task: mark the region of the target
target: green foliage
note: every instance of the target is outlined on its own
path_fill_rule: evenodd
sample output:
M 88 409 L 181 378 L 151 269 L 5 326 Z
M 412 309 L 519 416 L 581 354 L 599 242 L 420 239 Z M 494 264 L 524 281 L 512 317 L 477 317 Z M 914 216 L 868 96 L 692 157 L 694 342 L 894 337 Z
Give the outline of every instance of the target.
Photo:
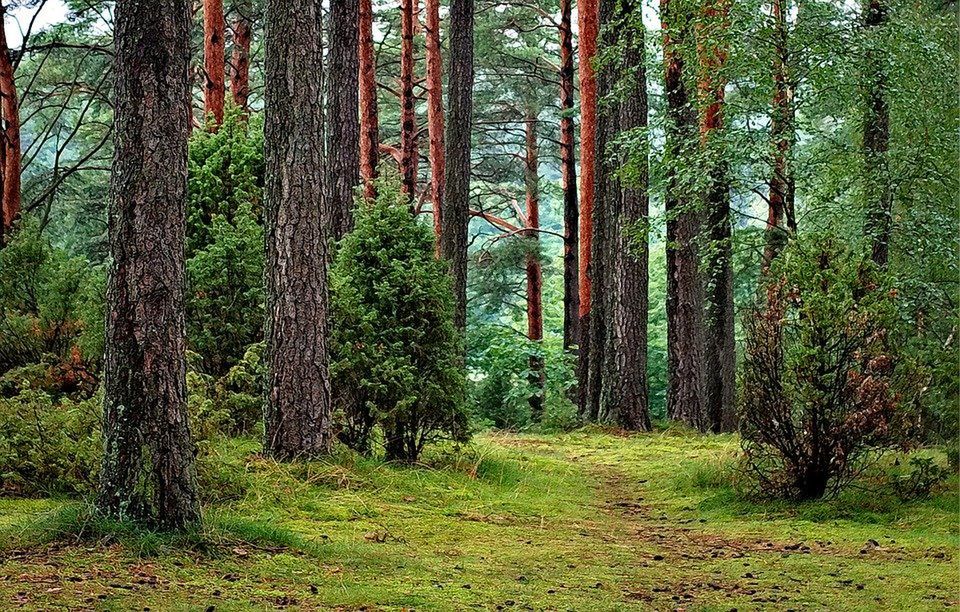
M 331 367 L 344 440 L 352 447 L 366 451 L 374 424 L 382 430 L 388 459 L 416 461 L 426 443 L 445 437 L 461 440 L 467 437 L 460 337 L 453 324 L 453 295 L 445 263 L 435 258 L 433 234 L 415 220 L 393 181 L 380 181 L 378 197 L 374 203 L 361 202 L 356 210 L 356 228 L 341 242 L 331 273 L 332 283 L 333 341 Z
M 905 437 L 900 401 L 909 390 L 908 365 L 894 340 L 897 321 L 896 293 L 889 285 L 890 280 L 874 264 L 840 240 L 827 236 L 816 236 L 795 242 L 778 260 L 766 284 L 766 301 L 747 315 L 740 412 L 747 462 L 766 492 L 803 499 L 813 499 L 841 488 L 862 469 L 871 451 L 879 450 Z
M 25 388 L 14 397 L 0 397 L 0 495 L 14 495 L 25 496 L 67 494 L 72 495 L 89 492 L 95 484 L 100 465 L 102 446 L 100 435 L 100 396 L 77 401 L 66 398 L 55 399 L 44 391 Z
M 0 371 L 41 361 L 45 354 L 53 354 L 56 360 L 65 362 L 74 357 L 71 353 L 78 350 L 83 359 L 93 364 L 99 363 L 103 350 L 103 308 L 104 274 L 82 258 L 69 256 L 66 252 L 50 245 L 34 224 L 24 221 L 10 243 L 0 251 Z
M 577 424 L 576 409 L 568 397 L 576 382 L 574 374 L 575 357 L 563 350 L 562 339 L 552 334 L 539 343 L 530 341 L 526 336 L 511 327 L 490 323 L 474 325 L 469 334 L 470 346 L 467 365 L 470 373 L 468 388 L 472 419 L 477 426 L 513 430 L 524 429 L 532 425 L 529 400 L 532 395 L 541 392 L 531 380 L 530 356 L 540 357 L 545 364 L 544 413 L 541 428 L 557 430 L 568 430 Z
M 187 234 L 187 261 L 188 283 L 187 308 L 188 334 L 191 349 L 200 354 L 203 370 L 219 377 L 240 360 L 249 345 L 258 341 L 262 335 L 264 298 L 263 287 L 263 231 L 261 226 L 263 167 L 261 126 L 249 124 L 237 109 L 231 107 L 218 131 L 196 130 L 190 140 L 188 227 Z
M 893 474 L 893 484 L 898 497 L 905 500 L 920 499 L 927 498 L 945 483 L 951 473 L 948 469 L 941 467 L 936 461 L 934 457 L 928 456 L 912 456 L 909 460 L 907 470 L 899 470 Z

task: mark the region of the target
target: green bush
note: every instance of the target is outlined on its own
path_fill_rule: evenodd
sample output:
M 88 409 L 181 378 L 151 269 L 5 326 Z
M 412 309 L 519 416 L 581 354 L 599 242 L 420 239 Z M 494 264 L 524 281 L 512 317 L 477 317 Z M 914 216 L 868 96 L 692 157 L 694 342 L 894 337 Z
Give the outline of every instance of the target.
M 20 226 L 10 243 L 0 250 L 0 373 L 19 366 L 24 366 L 45 360 L 57 363 L 83 361 L 94 372 L 103 354 L 103 299 L 105 280 L 104 273 L 81 258 L 71 257 L 64 251 L 50 245 L 28 218 Z
M 188 288 L 186 303 L 189 342 L 191 349 L 200 355 L 203 371 L 215 376 L 221 376 L 240 360 L 247 347 L 261 339 L 264 318 L 262 201 L 263 163 L 261 126 L 248 124 L 239 111 L 231 108 L 218 131 L 196 130 L 190 140 L 189 197 L 187 231 L 187 266 Z
M 743 443 L 748 465 L 765 492 L 800 499 L 814 499 L 839 490 L 862 469 L 871 455 L 900 441 L 905 436 L 907 419 L 901 419 L 902 398 L 909 395 L 909 367 L 895 339 L 898 314 L 895 291 L 890 287 L 890 277 L 840 239 L 815 235 L 794 242 L 778 259 L 766 283 L 764 301 L 744 318 L 745 337 L 740 404 Z
M 23 389 L 18 395 L 0 399 L 0 494 L 26 496 L 60 494 L 80 494 L 88 492 L 95 486 L 102 452 L 100 433 L 100 396 L 78 401 L 65 398 L 56 400 L 49 394 L 39 390 Z
M 356 212 L 356 227 L 339 246 L 332 272 L 333 343 L 331 369 L 342 441 L 362 452 L 368 451 L 374 426 L 382 433 L 387 459 L 414 463 L 427 443 L 444 438 L 463 439 L 467 437 L 462 364 L 462 343 L 453 323 L 453 296 L 446 264 L 435 257 L 433 233 L 410 214 L 406 200 L 393 181 L 380 181 L 378 197 L 374 203 L 360 202 Z

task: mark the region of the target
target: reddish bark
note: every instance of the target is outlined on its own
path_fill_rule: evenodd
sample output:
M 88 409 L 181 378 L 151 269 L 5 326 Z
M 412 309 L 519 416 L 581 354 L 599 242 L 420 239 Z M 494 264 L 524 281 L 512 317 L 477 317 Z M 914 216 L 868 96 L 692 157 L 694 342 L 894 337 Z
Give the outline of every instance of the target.
M 431 196 L 438 255 L 442 225 L 442 203 L 445 186 L 444 119 L 444 112 L 442 94 L 442 67 L 439 8 L 440 0 L 426 0 L 427 99 L 428 103 L 429 149 L 431 171 Z
M 570 351 L 579 341 L 579 263 L 578 248 L 579 232 L 575 130 L 573 114 L 574 104 L 574 64 L 572 18 L 572 0 L 560 0 L 560 106 L 561 110 L 560 133 L 561 176 L 563 195 L 564 235 L 564 348 Z
M 734 394 L 735 371 L 734 311 L 731 230 L 728 164 L 723 151 L 713 152 L 722 137 L 726 82 L 724 72 L 728 54 L 725 38 L 729 23 L 729 0 L 706 0 L 698 27 L 700 40 L 698 46 L 699 66 L 698 93 L 700 100 L 700 131 L 701 147 L 706 151 L 706 170 L 709 180 L 705 195 L 707 231 L 711 246 L 706 256 L 705 309 L 705 331 L 704 356 L 706 361 L 704 407 L 709 426 L 714 432 L 735 430 Z
M 593 61 L 597 51 L 599 9 L 597 0 L 578 0 L 579 51 L 579 64 L 581 103 L 581 161 L 579 227 L 580 231 L 579 250 L 579 312 L 581 320 L 589 315 L 591 303 L 591 286 L 589 273 L 592 232 L 592 214 L 594 199 L 595 158 L 597 109 L 596 81 L 593 66 Z
M 233 23 L 233 48 L 231 62 L 231 73 L 230 84 L 233 101 L 236 106 L 245 111 L 249 110 L 248 102 L 250 91 L 249 77 L 252 36 L 252 22 L 251 13 L 252 9 L 247 2 L 241 2 L 238 9 L 239 13 Z
M 213 116 L 214 128 L 222 123 L 224 111 L 225 93 L 225 22 L 223 6 L 223 0 L 204 0 L 203 4 L 205 89 L 204 90 L 204 112 L 207 117 Z
M 526 228 L 525 235 L 534 245 L 538 245 L 539 213 L 539 154 L 537 138 L 537 117 L 534 110 L 528 108 L 526 120 L 525 186 L 526 190 Z M 539 343 L 543 338 L 542 285 L 542 267 L 537 249 L 531 248 L 526 257 L 526 289 L 528 336 L 529 340 Z M 545 382 L 544 361 L 539 349 L 529 357 L 530 380 L 536 390 L 529 398 L 532 420 L 537 423 L 543 415 L 543 389 Z
M 401 113 L 401 162 L 400 166 L 403 192 L 412 202 L 416 194 L 417 174 L 417 130 L 415 110 L 414 85 L 414 33 L 415 25 L 414 0 L 401 0 L 401 71 L 400 75 Z
M 785 0 L 773 0 L 774 35 L 775 43 L 773 68 L 774 88 L 771 117 L 771 135 L 773 154 L 773 164 L 769 195 L 764 254 L 762 264 L 763 272 L 767 271 L 771 263 L 783 249 L 790 235 L 796 232 L 796 222 L 794 208 L 794 180 L 789 162 L 794 137 L 793 126 L 794 117 L 792 88 L 789 83 L 787 60 L 787 30 Z
M 365 194 L 368 199 L 375 197 L 374 181 L 378 176 L 379 153 L 379 132 L 376 75 L 376 64 L 372 28 L 373 17 L 372 0 L 360 0 L 359 35 L 359 76 L 360 138 L 360 172 L 365 184 Z
M 19 104 L 15 83 L 14 70 L 6 37 L 5 30 L 2 26 L 5 10 L 0 6 L 0 99 L 0 114 L 4 124 L 2 150 L 2 201 L 2 228 L 0 228 L 0 245 L 3 245 L 4 237 L 10 230 L 21 211 L 20 177 L 21 167 Z

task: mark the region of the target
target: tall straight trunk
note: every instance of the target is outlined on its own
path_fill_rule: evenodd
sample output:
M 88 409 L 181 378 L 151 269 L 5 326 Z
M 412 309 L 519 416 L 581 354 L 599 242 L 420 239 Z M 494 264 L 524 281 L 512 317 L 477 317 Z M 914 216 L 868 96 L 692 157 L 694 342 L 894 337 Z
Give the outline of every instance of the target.
M 442 65 L 439 8 L 440 0 L 426 0 L 426 35 L 429 148 L 431 175 L 431 197 L 438 254 L 442 227 L 442 217 L 445 174 L 444 140 L 444 113 L 442 93 Z
M 455 322 L 459 330 L 466 330 L 466 280 L 471 164 L 470 156 L 473 106 L 474 58 L 474 0 L 450 0 L 450 58 L 448 86 L 449 87 L 445 141 L 445 152 L 446 164 L 443 227 L 441 238 L 441 254 L 450 264 L 456 303 Z
M 865 234 L 871 242 L 871 257 L 876 264 L 886 267 L 889 257 L 889 246 L 892 230 L 892 215 L 893 199 L 887 158 L 889 149 L 890 131 L 889 109 L 886 97 L 887 85 L 883 59 L 876 37 L 886 24 L 888 8 L 882 0 L 867 0 L 865 8 L 866 35 L 874 39 L 868 41 L 868 51 L 865 58 L 866 88 L 866 109 L 863 127 L 863 142 L 865 165 L 865 195 L 866 203 Z
M 605 420 L 626 430 L 647 431 L 651 429 L 647 385 L 648 280 L 649 174 L 645 141 L 644 146 L 631 152 L 634 157 L 619 156 L 622 166 L 630 170 L 621 181 L 618 210 L 611 217 L 611 301 L 606 353 L 608 364 L 607 396 L 604 402 Z M 648 106 L 644 57 L 644 31 L 640 2 L 623 0 L 613 25 L 624 37 L 622 98 L 619 103 L 619 127 L 623 132 L 647 128 Z
M 791 235 L 795 234 L 797 229 L 794 205 L 795 184 L 791 166 L 792 148 L 795 137 L 793 95 L 788 72 L 789 58 L 788 49 L 787 0 L 773 0 L 772 11 L 774 22 L 774 55 L 773 66 L 774 88 L 771 112 L 771 146 L 773 153 L 772 173 L 768 201 L 768 214 L 765 232 L 765 244 L 762 267 L 765 273 L 772 262 L 782 251 Z
M 358 46 L 359 36 L 360 0 L 341 0 L 330 4 L 329 48 L 326 101 L 326 123 L 325 130 L 327 151 L 324 202 L 332 239 L 339 240 L 353 228 L 353 206 L 354 190 L 359 184 L 360 153 L 359 82 L 359 55 Z
M 528 108 L 525 120 L 525 178 L 527 230 L 524 234 L 531 242 L 526 258 L 526 290 L 528 339 L 536 345 L 535 351 L 529 358 L 530 381 L 535 389 L 529 400 L 532 422 L 538 422 L 542 419 L 544 406 L 545 365 L 540 344 L 543 338 L 542 283 L 542 268 L 539 253 L 539 150 L 537 130 L 538 117 L 534 108 Z
M 249 111 L 250 82 L 249 78 L 252 35 L 253 10 L 250 0 L 239 0 L 236 5 L 237 15 L 233 22 L 233 45 L 231 61 L 230 87 L 233 101 L 236 106 L 246 112 Z
M 414 38 L 415 20 L 414 0 L 401 0 L 401 47 L 400 70 L 401 140 L 401 157 L 400 166 L 403 191 L 412 203 L 416 195 L 418 155 L 418 134 L 416 122 L 414 88 Z
M 225 31 L 226 27 L 224 13 L 223 0 L 203 0 L 204 52 L 205 85 L 204 92 L 204 110 L 206 118 L 212 118 L 214 129 L 223 123 L 225 95 Z
M 593 156 L 593 203 L 592 207 L 589 274 L 591 299 L 589 324 L 585 346 L 588 354 L 586 373 L 586 389 L 580 388 L 584 403 L 580 409 L 587 420 L 600 420 L 608 417 L 605 401 L 608 397 L 613 356 L 607 352 L 613 299 L 611 270 L 613 219 L 620 212 L 621 194 L 616 184 L 616 169 L 609 155 L 619 130 L 619 100 L 612 100 L 618 74 L 613 65 L 606 64 L 594 74 L 596 99 L 605 101 L 605 105 L 597 110 Z M 613 48 L 618 45 L 621 32 L 613 26 L 618 0 L 599 0 L 598 12 L 599 48 Z M 586 180 L 586 172 L 581 179 Z
M 122 520 L 137 520 L 162 529 L 180 530 L 199 521 L 200 515 L 194 464 L 194 448 L 188 424 L 186 378 L 186 341 L 184 303 L 185 277 L 184 253 L 187 188 L 187 142 L 191 123 L 183 101 L 188 97 L 191 13 L 188 0 L 118 0 L 115 9 L 115 77 L 114 152 L 109 220 L 111 263 L 107 292 L 106 347 L 104 366 L 104 456 L 96 505 L 100 514 Z
M 699 64 L 698 93 L 701 101 L 700 126 L 701 147 L 706 156 L 708 183 L 704 197 L 707 222 L 707 233 L 710 243 L 706 260 L 705 296 L 706 300 L 705 323 L 706 330 L 705 343 L 706 377 L 705 409 L 710 429 L 715 432 L 735 430 L 735 372 L 734 311 L 731 226 L 729 185 L 729 165 L 722 147 L 726 81 L 723 75 L 728 54 L 725 38 L 729 20 L 729 0 L 706 0 L 698 30 L 701 40 L 698 46 Z
M 579 308 L 580 327 L 578 376 L 580 391 L 579 410 L 582 418 L 590 420 L 595 418 L 588 400 L 588 385 L 591 357 L 589 353 L 591 330 L 591 264 L 592 242 L 594 230 L 592 225 L 595 183 L 597 112 L 597 87 L 593 65 L 597 50 L 597 40 L 599 32 L 599 11 L 598 0 L 578 0 L 579 64 L 581 107 L 581 132 L 579 224 Z
M 266 0 L 265 103 L 265 169 L 266 319 L 265 324 L 267 379 L 264 452 L 268 455 L 283 460 L 329 452 L 331 444 L 331 395 L 328 368 L 328 329 L 327 226 L 323 204 L 323 113 L 319 78 L 306 78 L 321 74 L 321 24 L 316 0 Z
M 579 262 L 578 249 L 579 231 L 575 131 L 574 116 L 574 63 L 572 17 L 572 0 L 560 0 L 560 106 L 561 110 L 560 129 L 561 180 L 563 196 L 564 237 L 563 244 L 564 262 L 563 266 L 564 286 L 564 318 L 563 341 L 565 350 L 572 350 L 579 342 Z
M 702 430 L 708 426 L 703 403 L 705 388 L 704 335 L 704 301 L 697 240 L 701 230 L 700 214 L 697 209 L 694 188 L 677 170 L 679 160 L 693 155 L 697 140 L 697 113 L 691 104 L 684 80 L 684 61 L 679 49 L 686 43 L 692 16 L 681 11 L 678 0 L 660 0 L 665 70 L 665 91 L 667 99 L 666 148 L 668 174 L 665 202 L 667 218 L 667 281 L 668 375 L 667 408 L 670 417 Z
M 0 196 L 0 206 L 2 221 L 0 228 L 0 246 L 2 246 L 21 210 L 21 150 L 19 104 L 12 61 L 3 23 L 5 8 L 0 5 L 0 99 L 0 117 L 3 121 L 3 141 L 0 150 L 2 157 L 2 168 L 0 168 L 0 185 L 2 189 Z
M 364 181 L 366 198 L 371 199 L 375 196 L 374 182 L 378 176 L 379 154 L 379 131 L 376 74 L 376 61 L 373 37 L 373 19 L 372 0 L 360 0 L 359 13 L 359 96 L 360 118 L 360 173 Z

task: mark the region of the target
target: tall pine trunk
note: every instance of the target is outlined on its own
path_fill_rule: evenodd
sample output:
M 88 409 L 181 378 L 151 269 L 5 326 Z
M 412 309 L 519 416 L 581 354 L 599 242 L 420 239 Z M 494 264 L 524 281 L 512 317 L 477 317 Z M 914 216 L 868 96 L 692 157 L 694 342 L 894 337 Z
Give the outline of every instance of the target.
M 574 115 L 574 62 L 572 16 L 572 0 L 560 0 L 560 107 L 561 111 L 560 134 L 561 178 L 563 197 L 564 237 L 563 244 L 564 262 L 563 266 L 564 286 L 564 318 L 563 341 L 565 350 L 572 350 L 579 342 L 579 258 L 578 251 L 579 231 L 575 132 Z
M 4 244 L 21 210 L 21 150 L 19 104 L 15 81 L 14 68 L 3 24 L 5 8 L 0 5 L 0 99 L 0 117 L 3 121 L 2 142 L 0 149 L 2 160 L 0 167 L 0 206 L 2 221 L 0 228 L 0 247 Z
M 473 105 L 474 59 L 474 0 L 450 0 L 450 67 L 445 144 L 446 169 L 443 223 L 441 242 L 441 254 L 450 264 L 456 302 L 455 323 L 460 331 L 466 328 L 466 278 L 471 168 L 471 140 Z
M 401 0 L 400 6 L 401 14 L 400 98 L 401 114 L 401 154 L 400 167 L 403 192 L 412 203 L 416 196 L 418 157 L 418 132 L 416 122 L 414 87 L 414 41 L 416 18 L 413 0 Z
M 323 218 L 323 117 L 320 80 L 315 77 L 321 73 L 321 23 L 316 0 L 266 0 L 265 163 L 266 322 L 265 326 L 267 374 L 264 451 L 270 456 L 285 460 L 328 452 L 332 441 L 330 383 L 328 372 L 328 338 L 327 219 Z
M 726 82 L 724 72 L 728 53 L 725 38 L 729 20 L 729 0 L 706 0 L 698 30 L 700 41 L 698 45 L 700 72 L 698 87 L 702 110 L 700 114 L 701 149 L 706 159 L 708 183 L 704 196 L 709 244 L 706 258 L 705 300 L 705 341 L 706 377 L 705 410 L 710 429 L 715 432 L 736 430 L 734 402 L 735 398 L 735 361 L 731 218 L 730 213 L 729 166 L 722 142 L 723 138 Z
M 693 186 L 678 171 L 677 165 L 681 159 L 695 154 L 694 148 L 697 142 L 697 115 L 684 82 L 684 62 L 680 49 L 687 41 L 692 17 L 679 0 L 660 0 L 665 70 L 665 92 L 667 100 L 666 123 L 666 154 L 668 170 L 665 204 L 667 219 L 667 312 L 668 374 L 667 407 L 669 416 L 703 431 L 708 426 L 703 403 L 705 388 L 704 331 L 704 300 L 697 242 L 701 230 L 700 215 Z
M 599 30 L 599 9 L 597 0 L 578 0 L 579 64 L 581 107 L 581 132 L 579 226 L 579 311 L 580 326 L 578 375 L 580 392 L 579 411 L 582 419 L 591 420 L 596 418 L 589 396 L 588 386 L 591 368 L 591 292 L 592 288 L 591 279 L 593 272 L 591 260 L 594 231 L 593 227 L 597 126 L 597 86 L 593 64 L 596 55 Z
M 252 37 L 253 8 L 250 0 L 241 0 L 236 3 L 237 14 L 232 24 L 233 36 L 233 46 L 231 60 L 230 88 L 234 104 L 245 112 L 249 111 L 250 82 L 249 78 Z
M 893 195 L 890 183 L 888 160 L 890 133 L 889 109 L 886 97 L 887 82 L 884 65 L 884 58 L 879 48 L 880 44 L 879 36 L 887 21 L 888 8 L 882 0 L 867 0 L 865 8 L 865 21 L 867 41 L 867 53 L 864 59 L 865 67 L 866 109 L 863 126 L 863 144 L 865 164 L 865 186 L 864 190 L 866 202 L 865 234 L 871 242 L 871 255 L 874 263 L 886 267 L 889 257 L 889 247 L 892 230 Z
M 117 0 L 115 11 L 115 142 L 109 224 L 111 263 L 107 292 L 106 349 L 104 364 L 103 466 L 96 505 L 100 514 L 122 520 L 139 520 L 157 528 L 180 530 L 200 519 L 194 464 L 194 449 L 188 424 L 186 378 L 186 339 L 184 305 L 185 272 L 184 253 L 187 188 L 187 142 L 191 125 L 184 102 L 189 93 L 190 11 L 188 0 Z
M 642 146 L 616 158 L 627 171 L 619 187 L 619 208 L 611 217 L 611 286 L 612 294 L 606 352 L 608 363 L 607 397 L 604 402 L 605 420 L 627 430 L 647 431 L 651 429 L 647 385 L 648 280 L 649 174 L 645 140 Z M 624 49 L 622 95 L 619 105 L 619 129 L 625 131 L 646 129 L 648 108 L 644 56 L 644 31 L 640 3 L 623 1 L 613 25 L 620 32 Z
M 353 206 L 354 190 L 359 184 L 360 155 L 359 80 L 359 40 L 360 0 L 341 0 L 330 5 L 329 46 L 326 103 L 326 147 L 325 206 L 332 239 L 339 240 L 353 228 Z
M 442 66 L 439 7 L 441 0 L 426 0 L 426 37 L 429 150 L 431 175 L 431 186 L 430 195 L 433 209 L 434 229 L 437 241 L 437 252 L 439 253 L 442 230 L 443 197 L 445 188 L 444 115 L 442 92 Z
M 203 0 L 204 54 L 205 85 L 204 90 L 204 107 L 205 119 L 213 119 L 213 129 L 222 124 L 224 115 L 225 91 L 225 24 L 223 0 Z
M 373 19 L 372 0 L 360 0 L 359 11 L 359 96 L 360 118 L 360 172 L 364 181 L 365 195 L 369 200 L 376 196 L 374 182 L 378 176 L 379 154 L 379 130 L 376 73 L 376 61 L 373 37 Z
M 771 113 L 771 146 L 773 153 L 772 173 L 768 201 L 768 214 L 765 233 L 765 244 L 762 267 L 765 273 L 772 262 L 782 251 L 790 236 L 794 235 L 797 229 L 794 205 L 795 184 L 791 166 L 792 148 L 795 138 L 793 92 L 788 73 L 789 59 L 788 47 L 787 0 L 773 0 L 772 9 L 774 24 L 774 56 L 773 67 L 774 89 Z
M 529 399 L 532 422 L 538 422 L 542 419 L 544 407 L 545 368 L 541 345 L 543 338 L 542 288 L 543 278 L 539 250 L 539 150 L 537 128 L 538 119 L 535 109 L 528 107 L 525 122 L 525 152 L 526 236 L 531 242 L 526 258 L 526 290 L 528 338 L 535 347 L 535 353 L 529 356 L 529 378 L 534 390 Z

